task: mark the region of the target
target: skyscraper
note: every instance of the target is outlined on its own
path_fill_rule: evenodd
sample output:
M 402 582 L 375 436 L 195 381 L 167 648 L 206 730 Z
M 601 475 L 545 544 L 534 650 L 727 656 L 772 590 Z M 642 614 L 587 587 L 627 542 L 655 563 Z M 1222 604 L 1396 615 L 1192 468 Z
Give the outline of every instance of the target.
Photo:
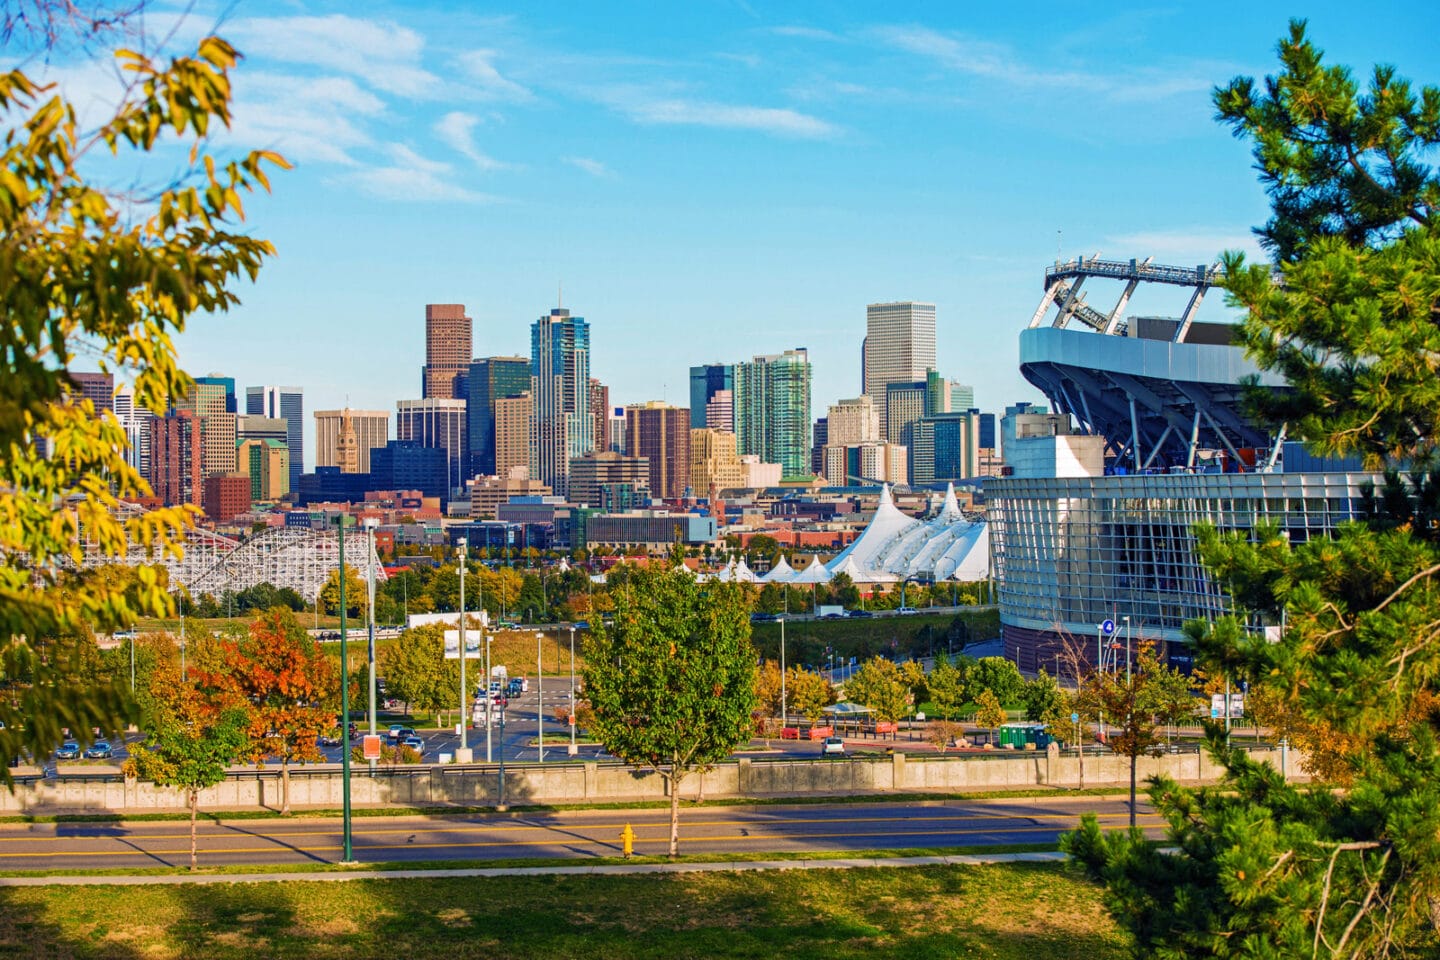
M 564 496 L 568 493 L 568 464 L 570 459 L 593 451 L 593 422 L 589 409 L 589 326 L 583 317 L 572 317 L 567 309 L 555 308 L 532 324 L 531 377 L 531 399 L 533 407 L 530 449 L 531 476 L 552 488 L 557 495 Z
M 732 389 L 723 389 L 715 392 L 705 406 L 704 428 L 734 432 L 734 395 Z
M 472 355 L 472 319 L 466 315 L 464 304 L 427 304 L 426 309 L 426 363 L 422 369 L 422 398 L 454 399 L 460 396 L 456 380 L 468 374 Z
M 880 418 L 876 406 L 867 394 L 856 398 L 841 400 L 829 407 L 826 420 L 827 443 L 848 445 L 881 440 Z
M 199 418 L 190 412 L 173 410 L 165 417 L 150 420 L 149 479 L 155 494 L 166 507 L 187 504 L 201 505 L 203 496 L 203 458 Z
M 217 376 L 197 379 L 184 398 L 175 402 L 175 409 L 188 412 L 196 416 L 201 430 L 202 456 L 202 476 L 206 477 L 236 472 L 237 414 L 227 411 L 227 406 L 233 399 L 233 379 L 228 388 L 231 392 L 227 397 L 226 379 Z
M 524 468 L 526 476 L 529 477 L 530 451 L 530 438 L 533 415 L 530 393 L 527 389 L 518 395 L 500 398 L 495 403 L 494 426 L 494 446 L 491 454 L 493 467 L 488 473 L 503 478 L 510 477 L 516 467 Z
M 734 381 L 734 366 L 725 364 L 714 363 L 690 367 L 690 415 L 692 428 L 701 428 L 724 429 L 707 421 L 707 406 L 718 391 L 733 391 Z
M 303 393 L 301 387 L 287 386 L 259 386 L 246 388 L 246 414 L 274 418 L 283 418 L 287 424 L 288 467 L 290 474 L 288 490 L 298 491 L 300 476 L 304 469 L 304 436 Z
M 735 425 L 741 455 L 756 455 L 764 462 L 780 464 L 784 476 L 807 476 L 810 463 L 810 403 L 811 369 L 806 348 L 798 348 L 781 354 L 756 356 L 752 361 L 734 365 Z
M 531 386 L 531 364 L 529 358 L 496 356 L 474 360 L 470 365 L 467 380 L 467 428 L 469 456 L 468 474 L 472 477 L 476 475 L 507 475 L 497 468 L 497 439 L 496 408 L 500 400 L 529 393 Z M 520 462 L 528 462 L 528 451 Z
M 925 416 L 912 425 L 911 464 L 913 484 L 924 484 L 973 478 L 980 475 L 979 432 L 980 414 L 972 409 L 968 412 L 940 413 Z
M 122 382 L 115 391 L 113 397 L 113 410 L 126 434 L 129 446 L 125 456 L 128 463 L 148 479 L 150 466 L 149 453 L 152 433 L 150 423 L 155 415 L 137 404 L 133 386 Z
M 222 387 L 225 406 L 222 412 L 235 414 L 239 412 L 237 404 L 237 396 L 235 378 L 231 377 L 226 377 L 218 373 L 212 373 L 207 376 L 194 378 L 196 384 Z
M 466 449 L 465 440 L 466 400 L 451 398 L 427 398 L 416 400 L 402 400 L 397 402 L 396 434 L 398 440 L 416 443 L 422 447 L 443 450 L 445 454 L 445 496 L 455 499 L 464 495 Z
M 115 410 L 114 400 L 115 388 L 113 375 L 108 373 L 68 371 L 69 375 L 78 388 L 73 392 L 82 398 L 91 400 L 97 415 L 107 410 Z
M 664 499 L 682 498 L 689 483 L 690 459 L 690 412 L 658 401 L 626 407 L 627 454 L 631 457 L 648 458 L 649 488 L 654 496 Z
M 889 442 L 907 444 L 911 441 L 911 425 L 927 413 L 927 385 L 925 379 L 912 382 L 892 382 L 886 385 L 885 416 L 883 422 L 883 433 Z
M 610 444 L 609 416 L 610 400 L 610 388 L 594 378 L 589 379 L 589 409 L 593 424 L 592 430 L 593 452 L 608 452 Z
M 315 466 L 336 466 L 347 472 L 370 473 L 370 455 L 372 450 L 384 446 L 390 439 L 389 412 L 381 410 L 354 410 L 347 408 L 341 410 L 315 411 L 316 441 Z M 353 471 L 347 471 L 338 453 L 344 419 L 349 416 L 355 439 L 355 466 Z
M 899 438 L 888 435 L 889 423 L 886 388 L 892 383 L 924 381 L 928 370 L 936 368 L 936 309 L 934 304 L 909 301 L 871 304 L 867 306 L 867 334 L 863 348 L 863 391 L 871 397 L 880 410 L 882 430 L 886 430 L 886 439 L 897 442 Z
M 736 436 L 731 432 L 707 428 L 692 430 L 690 436 L 690 482 L 695 496 L 714 497 L 726 489 L 741 487 L 745 485 L 745 471 L 737 451 Z

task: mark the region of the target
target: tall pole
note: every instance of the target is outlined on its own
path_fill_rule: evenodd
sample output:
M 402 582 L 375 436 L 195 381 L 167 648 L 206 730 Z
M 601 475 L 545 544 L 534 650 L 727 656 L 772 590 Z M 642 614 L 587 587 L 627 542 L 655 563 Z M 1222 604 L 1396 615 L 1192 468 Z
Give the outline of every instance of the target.
M 482 635 L 485 645 L 485 678 L 482 687 L 484 694 L 486 737 L 486 763 L 492 762 L 492 731 L 494 704 L 490 689 L 490 684 L 494 675 L 491 657 L 491 643 L 494 634 L 485 637 L 483 631 L 487 621 L 483 600 L 483 572 L 484 564 L 482 559 L 482 576 L 478 579 L 479 601 L 477 605 L 482 625 Z M 502 732 L 502 755 L 503 753 L 503 730 Z
M 1129 615 L 1123 618 L 1125 624 L 1126 632 L 1126 642 L 1127 682 L 1130 680 L 1132 670 L 1131 663 L 1131 648 L 1132 644 L 1131 637 L 1131 623 Z
M 181 640 L 180 644 L 182 667 L 182 682 L 188 679 L 186 656 L 186 647 L 185 616 L 182 596 L 181 601 L 180 618 Z
M 574 640 L 575 630 L 573 624 L 569 627 L 570 645 L 570 693 L 569 710 L 571 741 L 569 753 L 572 757 L 578 753 L 576 734 L 577 727 L 575 713 L 576 709 L 575 692 L 575 667 Z
M 459 557 L 459 629 L 460 683 L 459 694 L 460 716 L 460 750 L 467 750 L 468 706 L 466 675 L 466 667 L 467 651 L 466 647 L 465 580 L 466 557 L 468 541 L 464 536 L 458 539 Z
M 536 632 L 537 646 L 537 736 L 539 761 L 543 763 L 544 757 L 543 724 L 543 664 L 542 653 L 543 633 Z
M 136 686 L 136 663 L 135 650 L 136 634 L 132 631 L 130 638 L 130 681 L 132 696 L 135 694 Z
M 368 600 L 367 621 L 368 716 L 368 731 L 371 736 L 377 735 L 377 680 L 375 634 L 375 606 L 374 533 L 377 523 L 374 518 L 367 518 L 364 522 L 367 538 L 367 596 Z M 377 760 L 371 759 L 369 763 L 370 773 L 374 774 L 376 770 Z M 348 744 L 348 724 L 346 734 Z
M 336 518 L 338 527 L 340 643 L 342 714 L 342 770 L 343 850 L 342 863 L 353 862 L 352 838 L 350 772 L 348 671 L 347 618 L 345 589 L 344 530 L 346 516 L 342 514 Z
M 786 668 L 785 645 L 785 621 L 782 617 L 779 622 L 780 626 L 781 650 L 781 658 L 780 662 L 781 676 L 782 710 L 782 729 L 787 725 Z

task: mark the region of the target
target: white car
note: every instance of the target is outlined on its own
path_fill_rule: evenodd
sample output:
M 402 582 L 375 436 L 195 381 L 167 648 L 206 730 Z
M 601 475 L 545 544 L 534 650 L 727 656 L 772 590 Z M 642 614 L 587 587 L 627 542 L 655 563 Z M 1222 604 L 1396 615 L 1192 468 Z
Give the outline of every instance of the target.
M 822 755 L 827 756 L 834 755 L 843 756 L 846 754 L 845 745 L 843 739 L 838 737 L 830 737 L 823 740 L 822 751 Z

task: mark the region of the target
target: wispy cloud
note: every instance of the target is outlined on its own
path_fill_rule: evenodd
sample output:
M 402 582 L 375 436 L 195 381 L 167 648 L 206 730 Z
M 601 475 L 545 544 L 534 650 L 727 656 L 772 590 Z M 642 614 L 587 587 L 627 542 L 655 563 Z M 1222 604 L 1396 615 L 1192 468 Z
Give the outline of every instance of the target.
M 584 157 L 571 156 L 562 158 L 564 162 L 593 176 L 599 178 L 612 179 L 617 176 L 614 171 L 600 161 Z
M 240 19 L 227 27 L 228 34 L 242 47 L 265 59 L 324 67 L 357 77 L 376 89 L 408 97 L 427 98 L 438 96 L 444 87 L 439 77 L 420 66 L 425 41 L 419 33 L 393 22 L 362 19 L 336 14 L 322 17 L 312 16 Z
M 499 198 L 462 187 L 453 180 L 454 171 L 450 164 L 424 157 L 402 144 L 392 144 L 387 147 L 391 163 L 354 172 L 343 179 L 377 199 L 405 202 L 432 202 L 483 203 L 498 202 Z
M 495 170 L 503 168 L 504 164 L 481 151 L 474 142 L 473 131 L 480 122 L 479 118 L 471 114 L 455 111 L 446 114 L 434 125 L 434 133 L 443 142 L 472 161 L 481 170 Z
M 470 80 L 472 88 L 482 97 L 515 101 L 525 101 L 533 98 L 533 93 L 526 87 L 502 75 L 493 63 L 497 55 L 496 51 L 488 49 L 481 49 L 464 53 L 457 59 Z
M 797 25 L 783 25 L 769 28 L 768 32 L 774 35 L 829 42 L 838 42 L 843 39 L 840 35 L 828 30 Z
M 611 104 L 635 122 L 651 125 L 690 125 L 716 128 L 754 131 L 791 138 L 818 139 L 835 136 L 839 131 L 838 127 L 817 117 L 786 108 L 776 108 L 668 98 L 664 99 L 641 99 Z

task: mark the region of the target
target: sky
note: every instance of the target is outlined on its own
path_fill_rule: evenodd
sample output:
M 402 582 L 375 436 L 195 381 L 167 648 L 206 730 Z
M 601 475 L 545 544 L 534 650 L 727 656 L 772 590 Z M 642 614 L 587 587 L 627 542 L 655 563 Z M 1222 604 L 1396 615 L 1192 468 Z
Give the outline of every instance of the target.
M 520 4 L 249 2 L 213 5 L 200 0 L 185 10 L 152 2 L 142 22 L 146 45 L 177 54 L 211 31 L 229 39 L 246 57 L 234 75 L 235 126 L 212 145 L 223 156 L 254 148 L 278 149 L 295 167 L 274 177 L 272 196 L 249 201 L 247 230 L 274 241 L 278 252 L 228 315 L 197 317 L 178 342 L 183 365 L 197 376 L 216 371 L 247 385 L 301 385 L 308 411 L 344 406 L 384 410 L 420 395 L 425 303 L 463 303 L 474 318 L 476 356 L 529 354 L 529 324 L 559 303 L 591 322 L 591 373 L 610 386 L 612 402 L 688 401 L 688 367 L 807 347 L 813 364 L 812 414 L 858 392 L 866 303 L 901 299 L 936 303 L 939 372 L 972 386 L 983 410 L 1042 397 L 1017 372 L 1017 337 L 1040 302 L 1046 265 L 1081 254 L 1185 265 L 1211 263 L 1223 249 L 1258 251 L 1250 232 L 1268 212 L 1246 144 L 1214 122 L 1210 90 L 1235 76 L 1274 73 L 1275 49 L 1290 16 L 1304 15 L 1328 62 L 1349 64 L 1361 78 L 1379 61 L 1420 83 L 1436 83 L 1440 6 L 1415 2 L 1176 5 L 748 2 Z M 22 62 L 69 92 L 96 119 L 115 84 L 103 51 L 68 51 Z M 1135 297 L 1130 314 L 1179 312 L 1172 299 Z M 1222 319 L 1228 311 L 1219 294 L 1207 298 L 1202 319 Z M 164 156 L 147 161 L 145 175 L 169 174 Z

